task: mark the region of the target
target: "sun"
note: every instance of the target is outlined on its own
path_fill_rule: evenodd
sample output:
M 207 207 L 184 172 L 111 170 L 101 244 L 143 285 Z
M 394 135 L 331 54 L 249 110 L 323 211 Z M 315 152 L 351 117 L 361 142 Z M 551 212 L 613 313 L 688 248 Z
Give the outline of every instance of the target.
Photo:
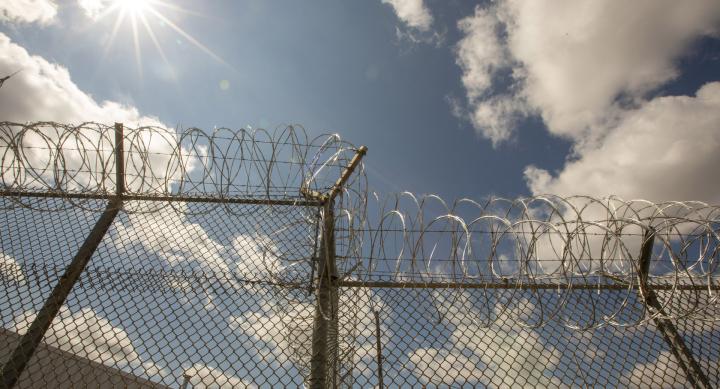
M 134 46 L 136 64 L 140 76 L 142 76 L 142 66 L 141 31 L 145 30 L 145 35 L 151 40 L 159 55 L 169 68 L 173 68 L 165 53 L 162 43 L 153 29 L 153 25 L 161 24 L 168 27 L 187 41 L 217 61 L 229 67 L 225 61 L 211 50 L 185 31 L 165 14 L 169 10 L 185 13 L 192 13 L 168 1 L 160 0 L 78 0 L 78 2 L 88 15 L 94 13 L 95 24 L 111 15 L 116 15 L 110 36 L 105 47 L 105 55 L 107 55 L 119 33 L 120 26 L 129 21 L 132 33 L 132 38 Z
M 139 15 L 145 12 L 152 2 L 152 0 L 114 0 L 113 5 L 117 7 L 122 12 L 132 15 Z

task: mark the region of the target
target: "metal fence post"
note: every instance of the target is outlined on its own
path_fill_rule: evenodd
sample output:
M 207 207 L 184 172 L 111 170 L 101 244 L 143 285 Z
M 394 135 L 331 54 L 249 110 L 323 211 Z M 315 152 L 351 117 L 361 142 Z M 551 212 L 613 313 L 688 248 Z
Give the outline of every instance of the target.
M 690 384 L 695 388 L 712 388 L 707 377 L 702 370 L 671 320 L 664 318 L 665 314 L 662 305 L 659 301 L 656 294 L 647 284 L 650 262 L 655 235 L 655 231 L 649 228 L 644 234 L 639 265 L 639 284 L 641 296 L 649 307 L 653 308 L 659 316 L 654 316 L 653 320 L 657 328 L 670 348 L 678 363 L 684 372 Z
M 374 312 L 376 335 L 376 344 L 377 358 L 378 376 L 379 388 L 384 388 L 383 377 L 382 362 L 383 356 L 382 358 L 381 336 L 379 315 L 379 311 L 374 309 L 373 314 Z
M 310 388 L 317 389 L 337 386 L 339 350 L 338 339 L 339 334 L 338 321 L 339 300 L 338 289 L 339 282 L 336 263 L 334 226 L 334 201 L 337 196 L 342 193 L 342 188 L 359 164 L 367 151 L 367 147 L 360 146 L 353 157 L 336 182 L 325 195 L 305 188 L 301 188 L 301 193 L 306 196 L 323 202 L 323 227 L 320 245 L 320 257 L 318 269 L 318 282 L 312 340 Z M 332 352 L 332 360 L 329 359 Z
M 121 199 L 125 192 L 125 173 L 124 169 L 125 165 L 124 160 L 124 128 L 122 123 L 115 123 L 115 148 L 116 156 L 115 154 L 116 170 L 116 196 Z
M 326 202 L 323 219 L 323 228 L 320 249 L 319 274 L 317 294 L 317 301 L 314 320 L 312 344 L 310 388 L 328 388 L 329 358 L 329 352 L 338 350 L 330 350 L 329 343 L 333 331 L 337 337 L 337 311 L 338 307 L 337 274 L 335 259 L 334 224 L 334 201 L 330 200 Z M 336 345 L 332 348 L 337 349 Z
M 123 127 L 122 123 L 115 123 L 116 179 L 116 196 L 108 202 L 106 208 L 85 240 L 38 313 L 27 331 L 13 351 L 10 357 L 3 367 L 0 379 L 0 387 L 5 388 L 12 388 L 17 382 L 58 312 L 112 223 L 122 206 L 122 195 L 124 191 L 124 164 Z

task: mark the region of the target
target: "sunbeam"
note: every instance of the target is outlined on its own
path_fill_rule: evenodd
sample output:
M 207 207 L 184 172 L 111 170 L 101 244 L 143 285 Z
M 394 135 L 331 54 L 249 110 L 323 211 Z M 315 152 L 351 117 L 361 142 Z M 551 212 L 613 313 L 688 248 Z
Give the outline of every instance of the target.
M 164 50 L 163 45 L 152 27 L 153 20 L 168 26 L 183 38 L 219 63 L 232 68 L 227 62 L 209 48 L 200 42 L 162 12 L 161 8 L 193 15 L 199 15 L 195 12 L 190 11 L 171 3 L 158 0 L 84 0 L 85 8 L 93 10 L 95 24 L 112 14 L 116 15 L 112 30 L 104 48 L 103 59 L 107 56 L 117 38 L 120 26 L 129 19 L 131 30 L 136 67 L 141 78 L 143 74 L 142 57 L 142 34 L 140 30 L 144 28 L 146 36 L 147 35 L 163 61 L 175 75 L 174 69 Z
M 194 45 L 210 56 L 217 61 L 229 67 L 231 66 L 218 55 L 197 40 L 181 28 L 159 12 L 155 9 L 151 8 L 148 10 L 155 15 L 158 19 L 164 22 L 174 30 L 180 35 L 189 41 Z

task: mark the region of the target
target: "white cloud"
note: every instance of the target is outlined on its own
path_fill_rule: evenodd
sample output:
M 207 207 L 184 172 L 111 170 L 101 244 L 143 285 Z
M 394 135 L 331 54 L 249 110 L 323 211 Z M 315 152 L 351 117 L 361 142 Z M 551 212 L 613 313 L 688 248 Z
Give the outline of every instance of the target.
M 513 137 L 517 121 L 532 114 L 540 115 L 551 134 L 573 141 L 573 153 L 561 173 L 552 173 L 532 166 L 526 167 L 525 178 L 533 193 L 616 195 L 626 198 L 647 198 L 651 200 L 717 200 L 718 184 L 706 178 L 712 176 L 720 154 L 718 139 L 718 87 L 711 82 L 699 90 L 696 97 L 683 96 L 648 98 L 650 94 L 678 76 L 677 59 L 685 54 L 693 41 L 704 36 L 715 36 L 720 30 L 720 2 L 710 0 L 682 3 L 672 1 L 598 2 L 590 0 L 557 2 L 503 0 L 485 8 L 477 7 L 474 14 L 460 21 L 457 26 L 466 35 L 457 45 L 457 61 L 463 72 L 462 82 L 466 90 L 467 112 L 463 115 L 472 122 L 477 131 L 496 145 Z
M 364 376 L 365 382 L 370 382 L 377 378 L 376 373 L 377 366 L 376 331 L 374 311 L 378 311 L 380 318 L 381 345 L 393 344 L 393 339 L 397 339 L 392 328 L 388 327 L 386 318 L 394 314 L 381 298 L 378 298 L 373 290 L 368 288 L 359 288 L 352 291 L 342 292 L 339 297 L 340 313 L 339 325 L 345 335 L 339 339 L 340 350 L 351 352 L 342 363 L 346 366 L 351 366 L 354 372 L 356 383 L 362 381 L 358 375 Z M 388 352 L 386 349 L 383 353 L 387 359 Z
M 510 54 L 500 39 L 499 32 L 501 25 L 496 15 L 487 10 L 477 7 L 473 16 L 462 19 L 458 24 L 458 28 L 466 35 L 458 44 L 456 62 L 463 71 L 462 82 L 465 88 L 470 111 L 468 115 L 475 128 L 495 145 L 510 138 L 514 121 L 519 115 L 527 110 L 525 102 L 517 96 L 511 95 L 493 95 L 492 88 L 496 73 L 512 64 Z M 464 114 L 456 106 L 453 110 L 456 116 Z
M 269 236 L 261 234 L 252 235 L 244 234 L 239 234 L 233 240 L 231 246 L 238 258 L 236 263 L 238 267 L 238 271 L 246 277 L 253 279 L 257 278 L 270 279 L 282 276 L 288 267 L 282 263 L 278 255 L 279 250 L 275 243 Z
M 472 102 L 480 101 L 488 93 L 492 83 L 494 73 L 509 64 L 508 54 L 498 35 L 499 21 L 490 11 L 477 7 L 473 16 L 458 21 L 458 28 L 466 36 L 457 44 L 457 56 L 456 61 L 463 71 L 462 82 L 466 89 L 468 97 Z
M 77 4 L 79 8 L 83 11 L 86 16 L 91 19 L 96 19 L 108 6 L 111 0 L 77 0 Z
M 423 31 L 429 31 L 433 22 L 433 18 L 429 10 L 423 2 L 423 0 L 382 0 L 382 4 L 389 4 L 395 12 L 398 18 L 410 27 Z
M 229 318 L 229 324 L 230 328 L 252 338 L 262 341 L 265 345 L 264 347 L 253 340 L 253 347 L 262 359 L 272 366 L 283 366 L 287 368 L 293 363 L 308 363 L 311 346 L 312 326 L 315 310 L 313 304 L 301 302 L 295 302 L 286 306 L 278 306 L 274 303 L 264 302 L 259 311 L 246 313 L 241 316 Z
M 0 74 L 11 74 L 19 70 L 0 87 L 0 117 L 3 121 L 22 122 L 52 121 L 72 125 L 93 121 L 107 124 L 119 121 L 130 126 L 157 126 L 158 130 L 135 133 L 132 143 L 135 148 L 127 151 L 132 152 L 127 158 L 126 171 L 128 177 L 127 188 L 131 191 L 151 192 L 156 191 L 165 192 L 169 190 L 169 185 L 179 179 L 182 174 L 190 175 L 201 161 L 199 156 L 182 148 L 182 163 L 177 156 L 177 137 L 175 131 L 164 125 L 158 118 L 141 115 L 137 108 L 112 101 L 97 102 L 93 97 L 84 92 L 73 82 L 67 69 L 58 64 L 52 63 L 39 56 L 31 55 L 22 47 L 14 43 L 5 35 L 0 32 Z M 107 164 L 111 147 L 106 138 L 101 138 L 96 131 L 89 130 L 82 133 L 83 137 L 64 142 L 71 145 L 75 140 L 89 148 L 85 157 L 104 159 L 95 161 L 83 161 L 83 157 L 79 152 L 65 151 L 63 161 L 68 169 L 84 166 L 99 166 Z M 52 155 L 46 150 L 47 144 L 36 134 L 29 133 L 23 140 L 23 146 L 37 146 L 26 151 L 22 157 L 9 153 L 4 154 L 4 166 L 12 166 L 11 158 L 22 159 L 35 168 L 47 166 L 53 163 Z M 112 186 L 111 177 L 81 173 L 76 175 L 75 180 L 63 184 L 91 188 Z M 10 187 L 16 184 L 14 175 L 25 176 L 12 169 L 6 169 L 3 174 L 4 183 Z M 185 169 L 173 168 L 174 176 L 166 177 L 170 161 Z M 45 134 L 54 143 L 61 134 L 50 131 Z M 149 165 L 142 159 L 138 149 L 149 153 Z M 43 178 L 52 185 L 52 167 Z M 104 153 L 95 153 L 96 148 L 104 149 Z M 204 152 L 199 148 L 193 152 Z
M 55 1 L 51 0 L 7 0 L 0 3 L 0 22 L 21 23 L 37 23 L 43 25 L 47 25 L 55 19 L 58 7 Z
M 681 55 L 693 39 L 716 33 L 720 19 L 720 3 L 711 0 L 693 2 L 689 4 L 670 1 L 639 1 L 628 4 L 620 2 L 570 1 L 553 2 L 545 1 L 530 2 L 506 0 L 487 8 L 477 8 L 475 14 L 460 21 L 457 26 L 466 36 L 458 43 L 457 60 L 463 70 L 463 79 L 471 111 L 486 104 L 491 93 L 515 100 L 520 109 L 526 104 L 541 115 L 551 133 L 575 139 L 602 136 L 605 129 L 624 105 L 640 104 L 645 95 L 676 76 L 678 71 L 673 61 Z M 482 134 L 495 141 L 509 138 L 505 132 L 513 132 L 512 123 L 505 123 L 504 132 L 496 130 L 486 134 L 484 129 L 487 124 L 481 120 L 473 122 Z M 499 93 L 492 88 L 501 86 L 497 81 L 505 75 L 511 85 Z M 503 139 L 496 136 L 503 132 Z
M 703 200 L 714 203 L 720 200 L 720 182 L 710 178 L 715 176 L 720 160 L 720 81 L 704 85 L 697 93 L 695 97 L 677 96 L 655 98 L 637 109 L 624 112 L 617 125 L 610 129 L 602 142 L 577 147 L 577 159 L 568 162 L 562 171 L 555 176 L 544 170 L 531 166 L 525 169 L 525 176 L 532 193 L 576 194 L 581 193 L 599 195 L 615 194 L 625 198 L 645 198 L 656 201 L 665 200 Z
M 187 209 L 187 204 L 178 204 L 175 210 L 164 212 L 162 217 L 158 217 L 158 213 L 132 213 L 128 215 L 129 223 L 117 226 L 116 247 L 123 247 L 130 242 L 136 241 L 142 244 L 149 253 L 154 253 L 166 261 L 171 266 L 183 268 L 192 261 L 198 261 L 197 267 L 201 270 L 227 274 L 230 272 L 228 265 L 221 256 L 222 245 L 211 238 L 201 225 L 189 221 L 186 215 Z M 136 258 L 139 266 L 143 265 L 140 258 Z
M 157 118 L 140 115 L 137 108 L 110 101 L 97 102 L 89 95 L 84 92 L 73 82 L 67 69 L 60 65 L 50 62 L 39 56 L 31 55 L 22 47 L 12 42 L 8 36 L 0 33 L 0 74 L 10 74 L 18 70 L 22 70 L 5 82 L 0 91 L 0 117 L 7 121 L 21 122 L 54 121 L 62 123 L 80 123 L 88 121 L 96 121 L 104 123 L 121 122 L 131 125 L 150 125 L 163 126 Z
M 473 353 L 469 356 L 464 355 L 458 351 L 445 348 L 441 349 L 431 348 L 420 348 L 415 350 L 410 354 L 409 359 L 414 366 L 413 372 L 420 380 L 425 385 L 431 384 L 441 386 L 462 387 L 467 386 L 472 383 L 483 382 L 485 367 L 479 357 Z
M 25 284 L 26 279 L 24 273 L 22 269 L 15 259 L 10 256 L 0 252 L 0 278 L 5 280 L 12 281 L 21 285 Z
M 314 303 L 291 300 L 285 302 L 269 299 L 259 304 L 259 310 L 229 318 L 229 327 L 246 338 L 242 341 L 253 349 L 262 360 L 273 368 L 288 369 L 294 367 L 304 374 L 309 373 L 312 347 L 313 324 L 316 311 Z M 339 320 L 340 336 L 338 340 L 339 347 L 344 356 L 340 366 L 352 366 L 356 379 L 358 374 L 369 380 L 373 379 L 376 369 L 375 326 L 373 310 L 383 310 L 385 304 L 374 298 L 371 290 L 360 290 L 339 294 Z M 389 344 L 393 336 L 391 330 L 381 321 L 382 343 Z
M 528 110 L 524 102 L 507 96 L 498 96 L 484 100 L 479 101 L 474 105 L 473 110 L 470 114 L 470 119 L 474 126 L 480 130 L 482 135 L 491 140 L 494 146 L 510 139 L 513 133 L 509 129 L 513 128 L 517 120 L 525 114 Z
M 435 291 L 434 296 L 434 304 L 442 314 L 442 317 L 454 327 L 449 342 L 444 349 L 423 348 L 415 350 L 408 357 L 414 364 L 414 373 L 425 383 L 452 385 L 479 382 L 496 387 L 539 387 L 560 386 L 560 381 L 555 377 L 548 377 L 548 373 L 554 371 L 559 363 L 561 355 L 555 347 L 544 343 L 536 331 L 518 325 L 518 319 L 510 316 L 501 303 L 497 304 L 490 318 L 485 311 L 468 307 L 477 305 L 472 299 L 478 300 L 466 291 Z M 517 306 L 523 307 L 523 313 L 527 315 L 536 309 L 533 304 L 526 300 L 519 300 Z M 478 325 L 484 318 L 492 320 L 493 324 L 488 327 Z M 459 377 L 463 382 L 456 382 Z M 485 374 L 488 370 L 493 374 Z
M 669 1 L 639 1 L 628 4 L 620 2 L 597 2 L 586 1 L 546 2 L 505 2 L 508 16 L 508 47 L 523 68 L 523 92 L 530 104 L 539 109 L 551 132 L 572 137 L 584 136 L 589 127 L 602 126 L 617 107 L 617 98 L 623 96 L 630 101 L 641 99 L 645 94 L 676 76 L 678 71 L 673 61 L 685 51 L 689 42 L 698 37 L 713 33 L 720 21 L 720 3 L 711 0 L 688 3 Z

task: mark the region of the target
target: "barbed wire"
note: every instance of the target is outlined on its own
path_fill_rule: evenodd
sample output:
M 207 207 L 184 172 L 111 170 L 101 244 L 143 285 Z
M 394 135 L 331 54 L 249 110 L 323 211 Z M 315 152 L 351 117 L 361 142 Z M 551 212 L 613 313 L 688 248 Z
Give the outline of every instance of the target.
M 196 128 L 174 130 L 155 126 L 123 127 L 126 195 L 167 196 L 196 196 L 227 200 L 235 198 L 268 200 L 304 200 L 300 188 L 322 192 L 328 190 L 355 153 L 355 148 L 336 134 L 309 137 L 302 126 L 292 125 L 278 128 L 274 131 L 218 128 L 208 133 Z M 93 122 L 71 125 L 49 122 L 27 123 L 0 122 L 0 174 L 4 190 L 20 192 L 66 194 L 72 206 L 83 206 L 82 197 L 72 195 L 99 196 L 113 194 L 115 189 L 115 127 Z
M 349 286 L 385 288 L 429 288 L 460 296 L 469 289 L 483 289 L 488 303 L 495 304 L 493 294 L 506 294 L 506 290 L 529 290 L 536 300 L 535 309 L 545 310 L 539 316 L 545 321 L 559 318 L 571 323 L 584 322 L 583 326 L 622 325 L 636 324 L 655 318 L 692 318 L 715 321 L 720 320 L 715 309 L 718 301 L 720 246 L 720 207 L 694 201 L 653 203 L 645 200 L 624 200 L 617 197 L 595 198 L 584 196 L 564 197 L 549 195 L 515 199 L 490 198 L 480 202 L 465 198 L 449 203 L 434 195 L 416 196 L 407 192 L 383 198 L 374 196 L 367 209 L 373 216 L 362 213 L 355 219 L 352 208 L 341 214 L 336 233 L 339 238 L 338 256 L 342 275 Z M 662 309 L 652 309 L 636 302 L 644 298 L 639 292 L 644 286 L 657 292 Z M 597 309 L 597 300 L 607 297 L 596 293 L 602 290 L 624 296 L 617 305 L 604 305 L 604 311 Z M 577 303 L 596 308 L 586 313 L 591 319 L 578 317 Z M 556 293 L 552 307 L 541 303 L 541 293 Z M 642 245 L 650 246 L 647 269 L 642 270 Z
M 559 319 L 573 326 L 632 325 L 655 318 L 720 320 L 717 314 L 720 207 L 693 201 L 655 203 L 643 200 L 544 195 L 517 199 L 491 198 L 480 201 L 463 198 L 450 203 L 435 195 L 417 196 L 407 192 L 383 197 L 369 191 L 364 167 L 360 165 L 346 184 L 336 202 L 335 233 L 340 283 L 349 287 L 438 289 L 446 302 L 457 300 L 446 295 L 464 296 L 465 289 L 482 289 L 489 303 L 512 307 L 510 299 L 493 296 L 494 291 L 531 291 L 543 321 Z M 124 212 L 151 213 L 168 208 L 183 214 L 209 213 L 219 206 L 232 215 L 239 211 L 227 204 L 242 198 L 266 201 L 304 201 L 303 190 L 328 192 L 358 149 L 335 134 L 310 138 L 301 126 L 287 126 L 273 131 L 216 129 L 209 133 L 195 128 L 176 131 L 157 127 L 124 128 L 125 171 L 127 194 L 160 198 L 168 197 L 168 201 L 125 201 Z M 2 122 L 0 126 L 0 168 L 3 194 L 16 193 L 3 199 L 2 209 L 17 207 L 46 211 L 78 207 L 94 211 L 104 209 L 104 202 L 80 196 L 109 196 L 115 192 L 115 127 L 92 122 L 74 126 L 48 122 L 25 124 Z M 317 220 L 323 211 L 309 207 L 302 220 L 293 219 L 277 226 L 278 232 L 294 224 Z M 644 287 L 657 291 L 662 309 L 650 309 L 642 300 Z M 602 289 L 623 297 L 601 311 L 596 303 Z M 263 272 L 268 281 L 281 283 L 288 278 L 283 267 Z M 20 194 L 59 194 L 64 201 L 36 201 Z M 321 222 L 318 229 L 306 228 L 304 241 L 316 241 L 323 234 Z M 219 200 L 199 207 L 182 201 L 190 198 Z M 641 254 L 644 245 L 651 247 L 647 270 L 643 270 Z M 586 318 L 578 319 L 577 304 L 594 308 L 585 310 Z M 267 216 L 280 218 L 284 207 L 275 207 Z M 281 245 L 269 232 L 266 247 Z M 550 292 L 555 292 L 552 305 L 540 301 Z M 309 268 L 297 274 L 313 274 Z

